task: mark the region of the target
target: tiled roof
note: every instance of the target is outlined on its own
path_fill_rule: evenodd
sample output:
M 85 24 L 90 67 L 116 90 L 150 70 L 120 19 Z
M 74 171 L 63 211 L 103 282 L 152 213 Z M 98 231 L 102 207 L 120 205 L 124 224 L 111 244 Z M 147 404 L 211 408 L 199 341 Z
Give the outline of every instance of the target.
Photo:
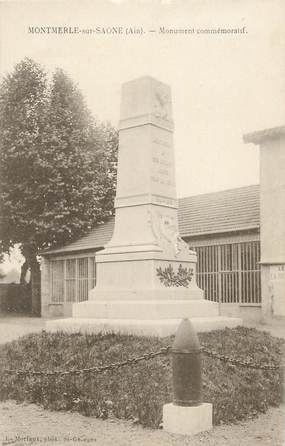
M 67 252 L 79 251 L 83 250 L 101 248 L 110 240 L 113 233 L 114 223 L 114 216 L 109 221 L 103 224 L 98 225 L 95 229 L 91 231 L 86 235 L 71 243 L 63 247 L 52 249 L 48 249 L 40 254 L 53 254 Z
M 183 198 L 178 200 L 179 206 L 178 213 L 179 229 L 181 237 L 191 237 L 255 229 L 259 227 L 259 184 L 222 191 Z M 47 250 L 46 254 L 66 253 L 70 252 L 102 248 L 111 238 L 114 226 L 114 216 L 106 223 L 98 226 L 88 234 L 80 239 L 61 248 Z
M 259 227 L 260 216 L 259 215 L 260 210 L 259 201 L 259 185 L 254 185 L 217 192 L 183 198 L 179 199 L 178 219 L 179 217 L 179 229 L 181 237 L 190 237 L 208 234 L 214 234 L 252 229 Z

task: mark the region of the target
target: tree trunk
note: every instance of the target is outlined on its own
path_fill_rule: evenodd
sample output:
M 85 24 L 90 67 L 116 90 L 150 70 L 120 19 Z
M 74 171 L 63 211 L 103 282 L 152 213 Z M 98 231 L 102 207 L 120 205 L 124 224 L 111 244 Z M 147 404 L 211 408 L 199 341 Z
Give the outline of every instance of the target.
M 41 281 L 40 266 L 36 258 L 36 257 L 31 261 L 30 265 L 31 275 L 31 282 L 32 304 L 32 311 L 33 315 L 38 316 L 42 315 L 41 314 Z
M 41 316 L 41 293 L 40 270 L 40 265 L 37 259 L 37 249 L 34 241 L 31 239 L 22 245 L 22 253 L 25 258 L 25 262 L 23 266 L 23 270 L 30 268 L 30 281 L 32 300 L 32 314 L 36 316 Z
M 27 283 L 26 279 L 26 275 L 29 268 L 29 264 L 27 260 L 25 260 L 25 261 L 21 267 L 20 284 L 25 285 Z

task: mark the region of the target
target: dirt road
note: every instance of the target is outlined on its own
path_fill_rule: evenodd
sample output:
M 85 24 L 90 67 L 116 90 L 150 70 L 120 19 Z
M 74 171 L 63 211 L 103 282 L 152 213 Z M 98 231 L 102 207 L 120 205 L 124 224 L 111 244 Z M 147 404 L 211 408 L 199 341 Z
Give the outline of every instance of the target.
M 102 446 L 191 446 L 285 446 L 285 407 L 271 409 L 266 413 L 251 421 L 235 425 L 219 426 L 208 432 L 191 437 L 169 434 L 161 430 L 145 429 L 127 422 L 116 420 L 102 420 L 86 417 L 76 413 L 68 413 L 52 412 L 30 404 L 17 404 L 11 401 L 0 403 L 0 439 L 3 445 L 12 444 L 16 446 L 37 445 L 57 446 L 62 445 L 71 446 L 80 444 Z

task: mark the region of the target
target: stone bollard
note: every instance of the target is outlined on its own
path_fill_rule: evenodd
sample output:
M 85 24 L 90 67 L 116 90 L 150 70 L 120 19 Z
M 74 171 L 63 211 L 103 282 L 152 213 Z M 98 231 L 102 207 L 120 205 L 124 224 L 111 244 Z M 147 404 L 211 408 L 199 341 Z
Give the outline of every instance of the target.
M 208 430 L 212 428 L 212 404 L 208 403 L 202 403 L 202 392 L 200 346 L 198 337 L 191 323 L 188 319 L 183 319 L 178 328 L 171 351 L 172 355 L 173 383 L 173 392 L 174 394 L 173 403 L 164 405 L 163 410 L 163 429 L 169 432 L 187 435 L 193 435 Z

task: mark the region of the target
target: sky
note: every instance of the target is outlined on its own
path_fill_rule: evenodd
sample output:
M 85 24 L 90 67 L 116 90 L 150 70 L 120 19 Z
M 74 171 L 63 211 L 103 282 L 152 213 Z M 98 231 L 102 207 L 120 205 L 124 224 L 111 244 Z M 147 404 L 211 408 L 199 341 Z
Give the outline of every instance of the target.
M 170 85 L 172 89 L 175 129 L 175 149 L 177 193 L 178 197 L 208 192 L 257 183 L 259 178 L 258 148 L 243 143 L 242 138 L 244 133 L 284 124 L 285 100 L 285 30 L 285 3 L 277 0 L 147 1 L 78 1 L 59 1 L 4 1 L 0 2 L 1 22 L 1 75 L 6 74 L 25 56 L 31 57 L 51 71 L 58 66 L 63 68 L 79 85 L 93 114 L 101 120 L 109 120 L 117 127 L 119 118 L 121 86 L 126 81 L 145 75 L 150 75 Z M 116 26 L 144 28 L 145 34 L 123 35 L 82 34 L 57 35 L 35 34 L 27 32 L 30 26 L 62 26 L 85 28 Z M 232 35 L 194 34 L 187 35 L 159 34 L 160 26 L 167 28 L 246 28 L 247 34 Z M 154 29 L 155 33 L 147 32 Z
M 259 147 L 243 143 L 242 134 L 284 124 L 285 108 L 285 2 L 277 0 L 247 0 L 117 1 L 98 0 L 86 1 L 30 1 L 17 1 L 0 1 L 0 75 L 5 75 L 13 69 L 14 65 L 27 55 L 44 66 L 50 73 L 57 67 L 63 68 L 78 85 L 82 91 L 93 114 L 100 120 L 109 120 L 117 127 L 119 118 L 121 87 L 122 83 L 146 75 L 152 76 L 171 86 L 173 106 L 177 196 L 182 197 L 259 183 Z M 83 33 L 62 35 L 29 33 L 29 27 L 43 27 L 47 26 L 64 26 L 77 27 L 81 30 L 122 26 L 124 31 L 122 35 Z M 238 34 L 198 34 L 197 30 L 220 28 L 243 28 L 246 32 Z M 175 29 L 179 28 L 195 29 L 192 34 L 166 34 L 158 32 L 161 27 Z M 125 34 L 128 27 L 143 28 L 143 34 Z

